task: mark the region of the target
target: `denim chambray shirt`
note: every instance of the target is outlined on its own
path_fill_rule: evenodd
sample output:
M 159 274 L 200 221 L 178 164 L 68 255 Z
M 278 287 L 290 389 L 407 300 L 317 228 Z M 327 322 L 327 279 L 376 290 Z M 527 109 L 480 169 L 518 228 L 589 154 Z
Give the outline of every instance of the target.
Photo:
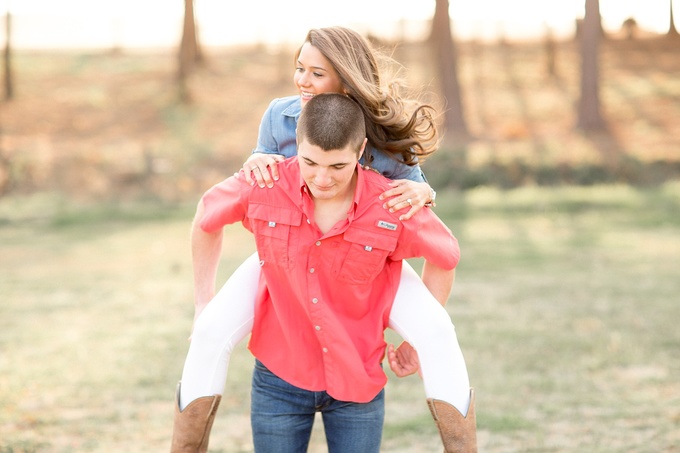
M 296 138 L 296 126 L 301 110 L 300 97 L 296 95 L 274 99 L 265 112 L 260 124 L 257 147 L 252 152 L 279 154 L 287 158 L 297 155 Z M 369 166 L 390 179 L 407 179 L 419 182 L 427 182 L 420 166 L 409 166 L 392 159 L 384 152 L 367 145 L 366 151 L 359 161 L 363 165 L 368 165 L 364 158 L 369 152 L 373 159 Z

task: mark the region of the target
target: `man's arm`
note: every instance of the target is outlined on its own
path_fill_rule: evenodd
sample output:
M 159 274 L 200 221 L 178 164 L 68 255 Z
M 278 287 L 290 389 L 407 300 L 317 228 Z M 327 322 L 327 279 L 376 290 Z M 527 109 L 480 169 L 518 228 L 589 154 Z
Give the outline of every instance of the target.
M 194 281 L 194 296 L 195 310 L 194 321 L 212 299 L 215 294 L 215 284 L 217 271 L 221 255 L 223 232 L 222 228 L 212 233 L 207 233 L 201 228 L 200 223 L 204 210 L 203 200 L 201 200 L 198 205 L 192 225 L 191 234 L 191 247 Z
M 450 270 L 442 268 L 432 263 L 425 260 L 421 277 L 425 285 L 442 306 L 445 306 L 450 295 L 455 278 L 455 268 Z

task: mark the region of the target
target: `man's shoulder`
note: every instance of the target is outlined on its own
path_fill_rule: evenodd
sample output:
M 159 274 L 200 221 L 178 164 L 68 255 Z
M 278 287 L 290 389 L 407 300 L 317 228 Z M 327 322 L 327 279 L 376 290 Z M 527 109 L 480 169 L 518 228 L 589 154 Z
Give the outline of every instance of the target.
M 368 193 L 375 193 L 379 194 L 389 189 L 390 187 L 390 180 L 384 176 L 376 170 L 367 166 L 362 166 L 360 170 L 363 174 L 364 184 L 364 190 Z
M 298 159 L 298 155 L 294 155 L 283 160 L 282 162 L 278 163 L 279 170 L 283 170 L 285 172 L 286 176 L 299 175 L 300 171 L 299 170 Z
M 383 207 L 386 200 L 380 200 L 379 196 L 384 192 L 392 188 L 391 184 L 391 179 L 387 178 L 373 169 L 362 167 L 364 178 L 362 201 L 367 206 L 373 207 L 373 213 L 381 211 L 381 217 L 392 219 L 393 223 L 401 226 L 405 226 L 409 229 L 417 229 L 422 222 L 426 222 L 438 217 L 428 208 L 421 208 L 412 218 L 407 221 L 400 220 L 400 216 L 409 211 L 405 208 L 394 212 L 391 212 Z
M 363 177 L 364 182 L 362 188 L 361 202 L 365 209 L 370 207 L 371 216 L 377 216 L 391 224 L 398 226 L 403 223 L 399 218 L 402 212 L 391 212 L 383 207 L 385 200 L 380 200 L 379 196 L 385 191 L 391 189 L 390 180 L 379 173 L 375 170 L 366 167 L 362 167 Z
M 300 175 L 299 166 L 297 163 L 297 156 L 292 156 L 282 161 L 277 164 L 279 178 L 270 189 L 269 187 L 261 188 L 256 185 L 252 186 L 249 192 L 249 201 L 266 200 L 274 202 L 282 197 L 289 198 L 291 194 L 298 192 L 300 189 Z

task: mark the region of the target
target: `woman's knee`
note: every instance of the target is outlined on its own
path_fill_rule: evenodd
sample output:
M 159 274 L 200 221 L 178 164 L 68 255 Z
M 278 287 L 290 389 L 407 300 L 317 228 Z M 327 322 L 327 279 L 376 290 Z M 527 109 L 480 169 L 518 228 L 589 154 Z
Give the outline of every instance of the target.
M 202 345 L 215 344 L 222 344 L 234 334 L 218 317 L 208 316 L 203 316 L 203 312 L 195 322 L 191 337 L 192 343 L 197 343 Z
M 455 327 L 451 320 L 448 316 L 440 316 L 430 320 L 410 335 L 413 340 L 416 349 L 424 344 L 444 344 L 457 341 L 456 336 Z

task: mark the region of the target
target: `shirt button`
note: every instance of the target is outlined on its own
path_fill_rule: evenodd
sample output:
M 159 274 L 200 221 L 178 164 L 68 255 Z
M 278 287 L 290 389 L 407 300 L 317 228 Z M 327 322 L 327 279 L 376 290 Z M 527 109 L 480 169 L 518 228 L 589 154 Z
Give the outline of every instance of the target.
M 316 327 L 315 325 L 315 330 L 320 331 L 321 329 L 321 327 L 317 325 Z
M 319 242 L 318 240 L 315 244 L 316 246 L 320 246 L 321 244 L 320 240 Z
M 313 298 L 312 301 L 313 304 L 317 304 L 318 303 L 318 299 L 317 298 Z
M 309 218 L 306 220 L 308 224 L 311 224 L 311 222 Z
M 328 349 L 324 347 L 323 349 L 322 349 L 324 353 L 327 353 L 328 351 Z
M 309 271 L 310 273 L 314 273 L 315 271 L 314 267 L 313 269 L 312 267 Z

